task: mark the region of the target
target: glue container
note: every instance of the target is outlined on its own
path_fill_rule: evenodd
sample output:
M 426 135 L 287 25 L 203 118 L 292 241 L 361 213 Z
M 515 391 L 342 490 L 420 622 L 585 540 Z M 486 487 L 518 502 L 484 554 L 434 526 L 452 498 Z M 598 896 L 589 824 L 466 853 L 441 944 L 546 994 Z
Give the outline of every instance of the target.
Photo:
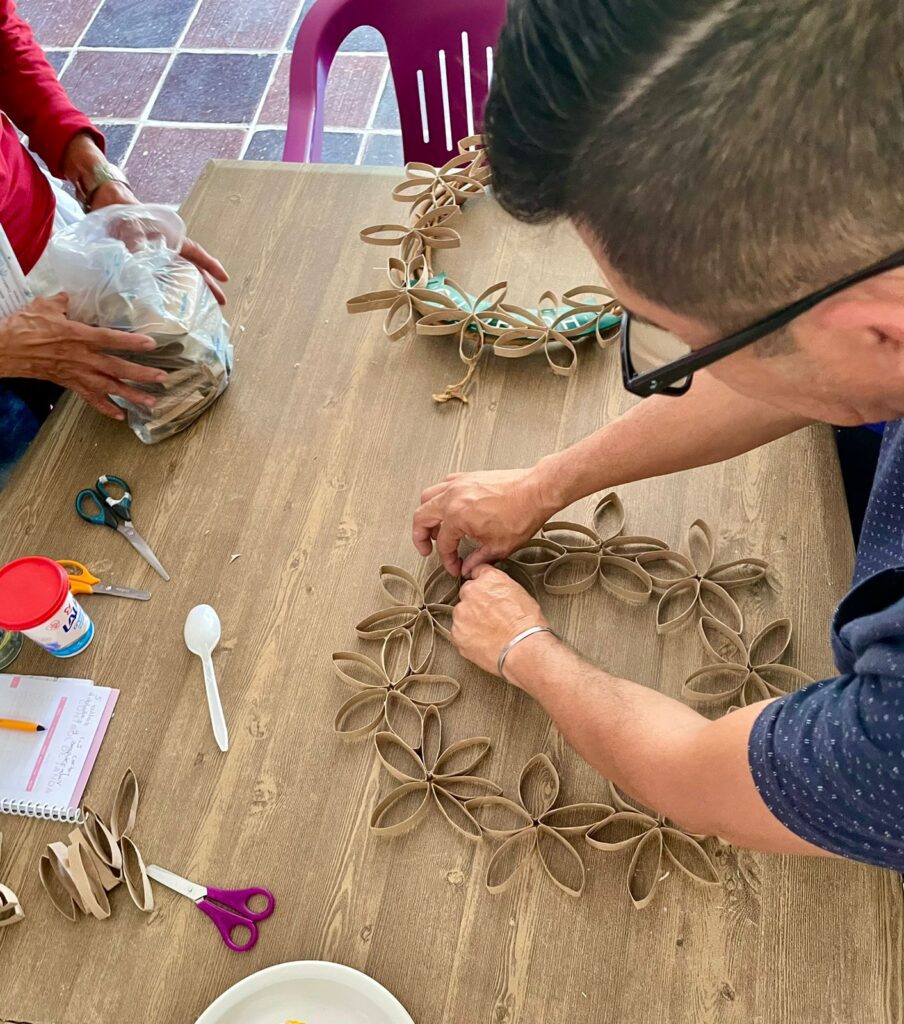
M 0 569 L 0 629 L 19 631 L 56 657 L 70 657 L 85 649 L 94 637 L 94 624 L 69 589 L 69 578 L 64 568 L 51 559 L 40 557 L 25 557 L 12 562 Z

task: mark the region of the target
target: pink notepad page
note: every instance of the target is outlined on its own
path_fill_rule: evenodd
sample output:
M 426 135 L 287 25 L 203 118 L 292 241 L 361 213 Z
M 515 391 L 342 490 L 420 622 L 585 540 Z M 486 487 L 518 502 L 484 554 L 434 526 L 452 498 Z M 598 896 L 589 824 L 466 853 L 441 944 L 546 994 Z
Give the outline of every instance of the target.
M 119 691 L 95 685 L 89 680 L 9 675 L 0 675 L 0 717 L 36 722 L 46 727 L 44 732 L 21 732 L 0 730 L 0 811 L 37 816 L 72 816 L 76 812 L 114 710 Z

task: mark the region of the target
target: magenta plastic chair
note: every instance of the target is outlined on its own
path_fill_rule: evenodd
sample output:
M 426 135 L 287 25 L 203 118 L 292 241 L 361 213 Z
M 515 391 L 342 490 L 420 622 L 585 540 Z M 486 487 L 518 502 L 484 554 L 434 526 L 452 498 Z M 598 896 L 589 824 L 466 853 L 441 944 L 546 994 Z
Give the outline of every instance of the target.
M 492 73 L 493 48 L 505 18 L 505 0 L 317 0 L 302 21 L 291 58 L 289 115 L 283 161 L 319 162 L 322 157 L 324 91 L 331 65 L 342 41 L 353 30 L 365 24 L 378 30 L 385 39 L 398 103 L 406 161 L 421 161 L 439 166 L 457 152 L 457 140 L 478 131 Z

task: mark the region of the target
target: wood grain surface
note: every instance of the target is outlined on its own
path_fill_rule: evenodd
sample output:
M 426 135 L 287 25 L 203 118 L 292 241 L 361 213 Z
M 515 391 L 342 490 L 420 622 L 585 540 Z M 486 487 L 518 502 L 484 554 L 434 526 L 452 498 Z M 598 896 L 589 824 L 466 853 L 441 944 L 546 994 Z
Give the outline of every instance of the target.
M 703 892 L 672 873 L 648 910 L 634 911 L 624 888 L 628 855 L 585 852 L 589 875 L 584 897 L 569 900 L 535 868 L 499 897 L 482 888 L 492 843 L 470 845 L 432 815 L 406 836 L 388 840 L 368 834 L 369 809 L 388 788 L 367 742 L 344 742 L 332 735 L 333 716 L 348 692 L 331 672 L 332 650 L 374 650 L 354 638 L 353 623 L 381 606 L 376 567 L 386 561 L 425 573 L 409 539 L 410 516 L 423 487 L 455 469 L 523 466 L 595 429 L 627 407 L 614 351 L 581 346 L 579 373 L 569 381 L 551 376 L 540 359 L 485 361 L 468 405 L 434 406 L 429 394 L 461 376 L 457 355 L 445 339 L 385 340 L 378 313 L 349 317 L 345 298 L 381 286 L 386 251 L 361 244 L 359 227 L 397 218 L 386 173 L 351 169 L 223 164 L 208 167 L 185 208 L 192 233 L 230 268 L 229 309 L 237 343 L 235 379 L 218 404 L 186 433 L 152 448 L 72 400 L 64 401 L 1 496 L 0 558 L 36 553 L 81 559 L 107 580 L 153 590 L 149 604 L 86 597 L 99 632 L 89 651 L 64 666 L 31 646 L 15 664 L 19 672 L 71 672 L 123 690 L 87 792 L 92 806 L 106 808 L 125 766 L 134 766 L 143 790 L 135 838 L 147 859 L 206 883 L 223 886 L 268 885 L 279 903 L 252 953 L 228 953 L 212 926 L 188 901 L 156 888 L 157 908 L 146 918 L 117 890 L 111 920 L 68 923 L 56 914 L 40 888 L 35 868 L 44 843 L 64 837 L 61 825 L 4 818 L 3 881 L 20 893 L 28 920 L 0 932 L 0 1019 L 33 1024 L 187 1024 L 230 984 L 267 965 L 306 957 L 342 961 L 367 972 L 396 993 L 418 1024 L 861 1024 L 902 1020 L 901 883 L 894 874 L 852 864 L 722 851 L 723 888 Z M 786 613 L 798 627 L 791 661 L 815 675 L 831 673 L 828 620 L 852 572 L 851 541 L 830 431 L 815 428 L 729 463 L 623 488 L 630 532 L 655 533 L 677 544 L 697 515 L 710 519 L 725 557 L 764 555 L 775 565 L 771 585 L 738 594 L 751 628 Z M 450 739 L 488 734 L 495 746 L 482 770 L 512 793 L 519 769 L 532 754 L 545 749 L 561 768 L 564 800 L 604 798 L 604 783 L 565 746 L 539 706 L 464 663 L 444 644 L 436 664 L 460 678 L 464 693 L 443 715 Z M 460 222 L 467 244 L 437 261 L 472 291 L 508 277 L 511 301 L 535 304 L 540 292 L 599 279 L 571 230 L 520 228 L 483 200 L 472 202 Z M 544 598 L 546 610 L 563 635 L 606 668 L 674 695 L 703 655 L 693 632 L 657 638 L 653 606 L 627 607 L 598 588 L 575 598 Z M 72 496 L 103 472 L 117 472 L 133 483 L 135 523 L 173 576 L 163 584 L 120 537 L 77 520 Z M 217 607 L 225 636 L 215 658 L 233 748 L 222 756 L 212 738 L 199 663 L 181 642 L 185 614 L 200 601 Z

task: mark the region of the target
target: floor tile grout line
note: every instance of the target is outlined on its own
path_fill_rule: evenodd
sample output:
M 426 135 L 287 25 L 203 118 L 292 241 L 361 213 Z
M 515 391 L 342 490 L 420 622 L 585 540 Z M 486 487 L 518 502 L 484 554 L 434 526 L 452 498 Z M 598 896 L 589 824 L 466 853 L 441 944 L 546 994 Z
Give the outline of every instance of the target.
M 73 43 L 72 46 L 54 46 L 42 47 L 47 52 L 68 52 L 103 53 L 168 54 L 178 50 L 178 52 L 200 55 L 235 55 L 258 56 L 275 54 L 281 56 L 290 55 L 293 50 L 283 47 L 263 47 L 259 48 L 237 47 L 184 47 L 170 46 L 148 47 L 106 46 L 83 46 Z M 387 56 L 386 51 L 347 51 L 339 50 L 336 57 L 361 57 L 371 59 Z M 105 0 L 101 0 L 101 7 Z
M 61 78 L 63 73 L 72 61 L 79 48 L 79 45 L 96 19 L 106 0 L 99 0 L 91 16 L 88 20 L 82 31 L 75 40 L 66 59 L 58 72 L 58 77 Z
M 386 63 L 367 122 L 366 128 L 369 129 L 373 128 L 373 123 L 377 113 L 390 73 L 390 65 L 387 57 Z
M 66 57 L 58 72 L 60 78 L 80 53 L 129 53 L 160 54 L 167 57 L 158 80 L 140 114 L 134 118 L 119 118 L 96 116 L 96 121 L 111 125 L 126 125 L 135 128 L 121 159 L 124 166 L 132 156 L 139 137 L 145 127 L 185 128 L 189 130 L 245 131 L 239 156 L 244 157 L 257 130 L 262 129 L 285 131 L 286 125 L 261 122 L 261 116 L 282 61 L 291 59 L 293 48 L 289 42 L 304 8 L 304 0 L 300 0 L 288 24 L 280 46 L 259 48 L 212 46 L 187 47 L 183 45 L 199 15 L 204 0 L 197 0 L 173 45 L 156 47 L 88 46 L 81 45 L 107 1 L 99 0 L 84 28 L 71 46 L 47 47 L 48 52 L 66 52 Z M 273 56 L 274 60 L 266 85 L 250 120 L 246 122 L 228 122 L 166 121 L 149 117 L 180 53 L 218 56 L 222 55 Z M 324 126 L 324 134 L 351 134 L 360 136 L 355 164 L 362 164 L 366 147 L 372 134 L 390 137 L 401 135 L 400 129 L 377 129 L 372 126 L 391 71 L 386 50 L 345 50 L 340 48 L 336 57 L 359 57 L 384 59 L 385 64 L 365 127 Z
M 217 130 L 241 130 L 252 126 L 252 121 L 232 122 L 179 121 L 155 119 L 127 118 L 117 118 L 99 115 L 92 119 L 98 124 L 114 127 L 124 126 L 139 127 L 154 127 L 196 130 L 210 129 Z M 400 129 L 369 129 L 359 126 L 328 125 L 324 127 L 324 132 L 330 134 L 358 134 L 365 133 L 370 136 L 391 137 L 402 137 Z M 286 131 L 285 124 L 274 122 L 259 122 L 253 125 L 254 129 Z
M 274 60 L 267 82 L 257 105 L 240 152 L 239 159 L 243 159 L 250 145 L 259 122 L 260 116 L 282 63 L 285 58 L 280 55 L 285 48 L 292 33 L 301 16 L 304 5 L 304 0 L 300 0 L 295 9 L 294 17 L 290 21 L 277 56 Z
M 356 166 L 362 165 L 366 148 L 370 137 L 368 133 L 368 129 L 372 124 L 378 108 L 389 72 L 389 63 L 388 56 L 386 62 L 372 105 L 371 110 L 364 129 L 355 161 Z
M 148 116 L 153 108 L 179 52 L 180 45 L 184 40 L 200 9 L 204 0 L 197 0 L 182 30 L 176 39 L 171 53 L 151 94 L 138 122 L 138 126 L 129 144 L 123 154 L 121 162 L 124 167 L 130 158 L 143 128 L 143 123 L 147 122 Z

